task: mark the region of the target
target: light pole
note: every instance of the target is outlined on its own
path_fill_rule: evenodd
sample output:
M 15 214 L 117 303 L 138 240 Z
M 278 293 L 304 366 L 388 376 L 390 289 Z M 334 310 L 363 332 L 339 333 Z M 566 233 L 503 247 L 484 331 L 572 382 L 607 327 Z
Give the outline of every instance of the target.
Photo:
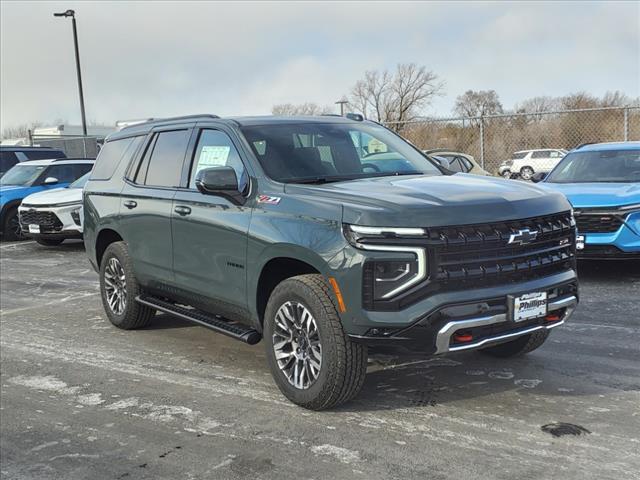
M 79 52 L 77 33 L 75 14 L 74 10 L 69 9 L 64 12 L 54 13 L 54 17 L 72 17 L 72 23 L 74 42 L 76 65 L 81 113 L 82 121 L 83 135 L 87 136 L 86 118 L 85 113 L 84 100 L 80 65 Z
M 345 99 L 347 98 L 344 98 L 336 102 L 335 103 L 335 104 L 340 105 L 340 115 L 343 116 L 344 116 L 344 109 L 346 104 L 348 104 L 348 100 Z

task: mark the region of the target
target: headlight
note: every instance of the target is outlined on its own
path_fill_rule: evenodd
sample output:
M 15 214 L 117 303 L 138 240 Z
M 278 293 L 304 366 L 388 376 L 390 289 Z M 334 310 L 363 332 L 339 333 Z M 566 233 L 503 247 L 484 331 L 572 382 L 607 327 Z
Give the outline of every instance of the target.
M 365 296 L 371 295 L 374 300 L 386 300 L 406 290 L 427 278 L 426 252 L 424 248 L 392 244 L 381 243 L 381 240 L 387 239 L 391 242 L 399 244 L 398 240 L 407 237 L 420 237 L 426 235 L 425 229 L 419 228 L 387 227 L 370 227 L 350 225 L 345 225 L 344 230 L 346 239 L 355 247 L 364 250 L 404 254 L 395 258 L 378 258 L 365 261 L 363 277 Z

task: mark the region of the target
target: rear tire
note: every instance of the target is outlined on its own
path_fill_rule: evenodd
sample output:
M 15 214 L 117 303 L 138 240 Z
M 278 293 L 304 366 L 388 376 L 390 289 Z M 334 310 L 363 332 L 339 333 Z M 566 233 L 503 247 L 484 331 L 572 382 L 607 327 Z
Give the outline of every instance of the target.
M 512 341 L 483 349 L 481 351 L 486 354 L 496 357 L 502 358 L 517 357 L 528 353 L 540 347 L 545 342 L 549 335 L 549 330 L 541 330 L 518 338 Z
M 367 346 L 351 341 L 345 333 L 327 283 L 321 275 L 311 274 L 288 278 L 276 286 L 269 299 L 264 316 L 264 337 L 268 362 L 275 381 L 284 396 L 294 403 L 310 410 L 321 410 L 335 407 L 355 397 L 361 389 L 365 379 L 367 363 Z M 314 362 L 305 363 L 308 355 Z M 307 336 L 305 332 L 313 332 Z M 299 374 L 303 369 L 305 374 Z
M 14 241 L 25 240 L 26 238 L 22 233 L 19 221 L 18 212 L 17 207 L 13 207 L 6 212 L 3 224 L 3 235 L 5 241 Z
M 35 241 L 39 244 L 45 246 L 57 246 L 61 244 L 64 240 L 65 239 L 57 239 L 53 238 L 51 239 L 43 238 L 39 238 Z
M 126 330 L 140 328 L 149 324 L 155 314 L 155 310 L 140 304 L 134 299 L 142 292 L 135 276 L 126 244 L 121 241 L 109 245 L 103 255 L 100 268 L 100 287 L 102 300 L 105 311 L 112 324 L 119 328 Z

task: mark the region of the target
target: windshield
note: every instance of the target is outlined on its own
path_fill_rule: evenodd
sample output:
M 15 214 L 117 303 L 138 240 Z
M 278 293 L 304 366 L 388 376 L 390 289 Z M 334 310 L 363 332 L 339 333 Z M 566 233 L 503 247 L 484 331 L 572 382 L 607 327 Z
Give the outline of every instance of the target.
M 8 171 L 0 180 L 0 185 L 6 186 L 10 185 L 15 186 L 29 186 L 37 179 L 40 174 L 46 167 L 46 165 L 31 165 L 17 164 Z
M 318 183 L 381 176 L 404 175 L 442 175 L 441 171 L 418 151 L 405 141 L 381 126 L 369 124 L 338 124 L 301 122 L 289 124 L 277 124 L 243 127 L 242 131 L 268 176 L 277 181 L 289 183 Z
M 609 150 L 605 151 L 576 152 L 568 154 L 548 176 L 547 181 L 554 183 L 588 183 L 595 182 L 599 183 L 610 182 L 640 182 L 640 150 Z
M 84 175 L 70 184 L 67 188 L 78 188 L 82 189 L 85 185 L 91 174 L 91 172 L 88 172 L 88 173 Z

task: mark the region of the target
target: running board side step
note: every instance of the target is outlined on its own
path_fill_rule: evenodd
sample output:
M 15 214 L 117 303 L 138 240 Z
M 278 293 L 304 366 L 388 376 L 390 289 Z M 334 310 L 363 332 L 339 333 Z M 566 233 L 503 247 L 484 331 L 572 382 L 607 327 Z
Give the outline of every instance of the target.
M 233 323 L 225 320 L 221 317 L 213 315 L 197 310 L 184 307 L 150 295 L 140 295 L 136 297 L 136 301 L 141 304 L 162 312 L 169 314 L 200 325 L 251 345 L 258 343 L 262 337 L 260 333 L 256 330 L 240 323 Z

